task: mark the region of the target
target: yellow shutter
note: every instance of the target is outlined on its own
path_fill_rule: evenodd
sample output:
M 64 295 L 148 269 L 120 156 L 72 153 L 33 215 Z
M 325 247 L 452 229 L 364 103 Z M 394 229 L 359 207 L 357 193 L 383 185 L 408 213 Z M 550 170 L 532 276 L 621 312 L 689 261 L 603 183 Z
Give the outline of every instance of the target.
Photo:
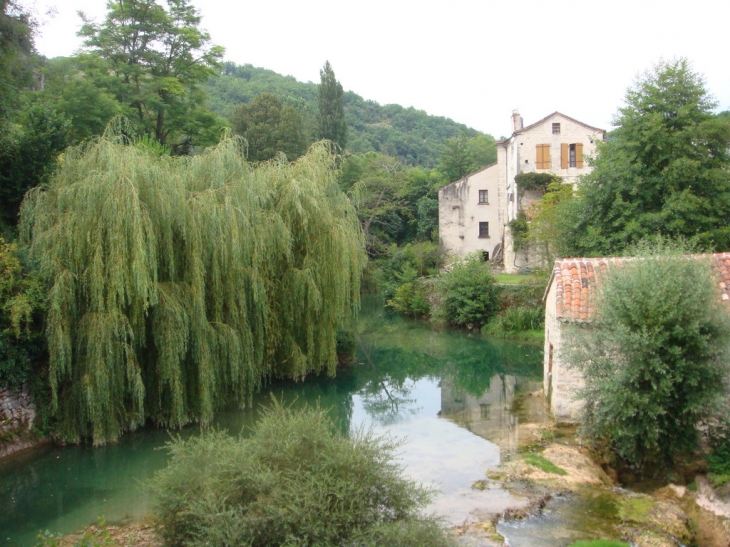
M 540 144 L 536 146 L 536 169 L 550 169 L 550 144 Z
M 583 166 L 583 144 L 581 143 L 576 143 L 575 145 L 576 157 L 576 167 L 578 168 L 582 168 Z
M 569 165 L 569 144 L 565 143 L 561 143 L 561 169 L 567 169 Z

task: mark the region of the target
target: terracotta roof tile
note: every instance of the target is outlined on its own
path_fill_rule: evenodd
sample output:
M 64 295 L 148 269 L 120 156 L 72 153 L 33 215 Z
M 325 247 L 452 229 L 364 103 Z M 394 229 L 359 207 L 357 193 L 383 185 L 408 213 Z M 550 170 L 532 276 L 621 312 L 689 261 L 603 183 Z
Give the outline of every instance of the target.
M 583 322 L 590 322 L 595 319 L 596 311 L 595 303 L 602 277 L 611 269 L 619 267 L 633 258 L 607 257 L 609 258 L 573 258 L 556 260 L 546 293 L 554 282 L 556 286 L 556 317 L 564 321 Z M 712 269 L 718 290 L 718 298 L 723 302 L 730 304 L 730 253 L 720 253 L 709 255 L 692 255 L 697 258 L 710 258 Z

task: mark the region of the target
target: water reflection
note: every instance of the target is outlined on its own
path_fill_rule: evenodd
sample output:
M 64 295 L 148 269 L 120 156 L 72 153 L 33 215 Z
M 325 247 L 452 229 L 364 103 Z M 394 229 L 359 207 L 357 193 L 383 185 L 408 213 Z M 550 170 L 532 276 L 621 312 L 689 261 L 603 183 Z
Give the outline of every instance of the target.
M 317 404 L 327 409 L 344 433 L 363 425 L 407 440 L 400 454 L 407 473 L 438 488 L 442 494 L 433 508 L 447 514 L 460 506 L 465 512 L 476 502 L 470 496 L 481 496 L 479 503 L 490 503 L 506 494 L 494 492 L 476 493 L 470 491 L 471 482 L 483 475 L 484 467 L 498 463 L 505 450 L 513 451 L 524 436 L 521 429 L 531 411 L 519 394 L 534 390 L 541 376 L 542 353 L 539 347 L 486 338 L 478 334 L 433 330 L 429 326 L 384 313 L 380 304 L 366 303 L 357 325 L 357 363 L 334 378 L 311 378 L 304 382 L 274 381 L 253 399 L 252 408 L 221 411 L 215 425 L 234 434 L 245 433 L 256 421 L 259 409 L 269 404 L 271 394 L 294 406 Z M 45 529 L 66 534 L 93 523 L 100 515 L 112 523 L 138 518 L 149 512 L 149 498 L 143 484 L 166 463 L 166 453 L 160 449 L 170 437 L 168 432 L 151 427 L 123 437 L 117 444 L 96 449 L 85 447 L 50 447 L 0 463 L 0 545 L 31 546 L 38 530 Z M 200 428 L 190 427 L 174 434 L 197 435 Z

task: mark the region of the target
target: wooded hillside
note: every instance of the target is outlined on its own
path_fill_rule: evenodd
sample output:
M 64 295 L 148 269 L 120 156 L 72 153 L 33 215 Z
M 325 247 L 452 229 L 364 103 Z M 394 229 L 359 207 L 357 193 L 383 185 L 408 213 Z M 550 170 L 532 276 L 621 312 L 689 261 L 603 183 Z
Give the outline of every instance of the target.
M 394 104 L 383 106 L 373 101 L 366 100 L 354 92 L 346 91 L 343 96 L 349 135 L 347 149 L 356 154 L 374 151 L 397 157 L 406 164 L 434 168 L 438 163 L 445 140 L 463 134 L 473 137 L 482 133 L 447 118 L 430 115 L 423 111 Z M 228 120 L 237 104 L 248 103 L 261 93 L 272 93 L 299 110 L 313 131 L 317 109 L 317 84 L 300 82 L 291 76 L 283 76 L 267 69 L 227 62 L 223 64 L 221 77 L 212 78 L 205 87 L 209 97 L 209 107 L 218 114 Z

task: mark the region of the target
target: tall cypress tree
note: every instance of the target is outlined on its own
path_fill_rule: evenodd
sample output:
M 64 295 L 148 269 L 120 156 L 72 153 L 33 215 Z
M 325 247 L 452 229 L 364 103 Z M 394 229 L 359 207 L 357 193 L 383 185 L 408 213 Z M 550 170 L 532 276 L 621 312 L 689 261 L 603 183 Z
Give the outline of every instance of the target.
M 320 72 L 321 82 L 318 91 L 319 110 L 318 121 L 318 139 L 328 139 L 344 149 L 347 143 L 347 126 L 344 113 L 342 85 L 336 80 L 335 73 L 327 60 L 324 67 Z

